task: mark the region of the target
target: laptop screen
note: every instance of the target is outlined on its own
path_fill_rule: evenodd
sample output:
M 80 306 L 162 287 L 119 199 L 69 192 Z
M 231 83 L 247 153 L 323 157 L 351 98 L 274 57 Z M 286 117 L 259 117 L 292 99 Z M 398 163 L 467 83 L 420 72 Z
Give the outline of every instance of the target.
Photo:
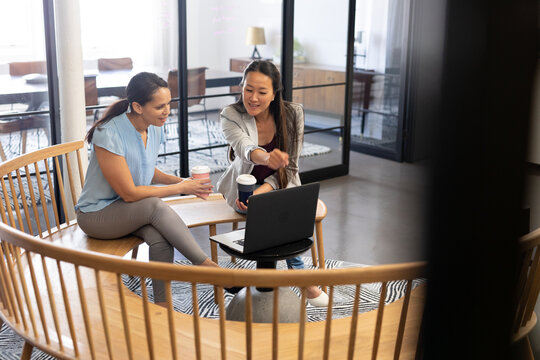
M 281 245 L 313 236 L 320 183 L 313 183 L 270 192 L 250 197 L 245 232 L 244 253 L 252 252 Z

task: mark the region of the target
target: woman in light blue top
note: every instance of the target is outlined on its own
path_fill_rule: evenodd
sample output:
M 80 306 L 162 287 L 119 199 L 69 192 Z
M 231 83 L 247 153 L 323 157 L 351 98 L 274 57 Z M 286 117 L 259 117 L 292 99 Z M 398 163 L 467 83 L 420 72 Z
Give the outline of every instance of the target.
M 108 107 L 104 115 L 88 132 L 86 138 L 92 146 L 90 161 L 83 190 L 76 208 L 78 223 L 82 230 L 91 237 L 102 239 L 113 239 L 132 234 L 141 237 L 149 246 L 149 258 L 153 261 L 173 262 L 175 247 L 195 265 L 216 266 L 201 249 L 180 217 L 160 197 L 182 194 L 192 194 L 205 199 L 213 187 L 208 179 L 195 180 L 190 178 L 184 179 L 161 172 L 156 166 L 159 149 L 164 137 L 162 128 L 169 115 L 171 95 L 166 82 L 155 74 L 144 72 L 136 75 L 131 79 L 126 90 L 128 98 L 119 100 Z M 164 306 L 165 298 L 165 289 L 162 281 L 153 281 L 154 302 Z M 163 186 L 150 186 L 153 184 L 163 184 Z

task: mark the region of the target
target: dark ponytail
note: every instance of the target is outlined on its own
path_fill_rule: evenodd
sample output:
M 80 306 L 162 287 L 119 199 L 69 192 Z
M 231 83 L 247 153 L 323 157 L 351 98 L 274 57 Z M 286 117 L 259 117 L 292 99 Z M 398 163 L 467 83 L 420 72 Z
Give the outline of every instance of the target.
M 88 131 L 85 139 L 89 143 L 91 143 L 95 129 L 111 120 L 113 118 L 121 114 L 126 112 L 133 102 L 136 102 L 142 106 L 143 106 L 152 99 L 154 93 L 161 88 L 168 87 L 167 82 L 155 74 L 147 72 L 141 72 L 132 77 L 126 88 L 127 98 L 118 100 L 109 106 L 104 113 L 104 114 Z

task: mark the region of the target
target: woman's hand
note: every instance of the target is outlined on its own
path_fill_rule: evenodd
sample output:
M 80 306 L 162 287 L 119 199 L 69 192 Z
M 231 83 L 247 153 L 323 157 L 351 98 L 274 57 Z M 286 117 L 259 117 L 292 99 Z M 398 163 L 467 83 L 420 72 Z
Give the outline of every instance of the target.
M 252 151 L 250 155 L 250 158 L 255 164 L 268 166 L 270 168 L 274 170 L 288 166 L 289 162 L 289 154 L 278 149 L 275 149 L 270 152 L 269 153 L 261 149 L 257 148 Z
M 266 165 L 270 168 L 274 170 L 285 167 L 289 164 L 289 154 L 278 149 L 275 149 L 268 153 L 268 157 Z
M 210 193 L 212 193 L 212 188 L 214 187 L 211 183 L 210 179 L 199 179 L 187 178 L 179 183 L 181 189 L 180 193 L 196 195 L 196 196 L 206 200 Z
M 260 186 L 254 191 L 252 196 L 272 191 L 273 190 L 272 186 L 267 183 L 265 183 Z M 246 202 L 246 204 L 240 202 L 238 198 L 237 198 L 235 202 L 238 209 L 242 210 L 243 211 L 247 211 L 248 208 L 247 203 L 249 202 L 249 198 Z
M 246 212 L 248 208 L 247 205 L 239 201 L 238 197 L 235 202 L 238 209 L 243 211 Z M 246 202 L 247 203 L 249 200 L 246 201 Z

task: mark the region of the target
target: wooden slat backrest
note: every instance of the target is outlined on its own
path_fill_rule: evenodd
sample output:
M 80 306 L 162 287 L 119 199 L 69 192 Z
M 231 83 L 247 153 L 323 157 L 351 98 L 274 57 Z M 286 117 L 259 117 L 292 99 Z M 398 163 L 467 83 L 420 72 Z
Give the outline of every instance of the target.
M 534 310 L 540 291 L 540 228 L 520 238 L 518 245 L 518 267 L 514 297 L 515 310 L 514 317 L 513 331 L 516 335 L 534 316 Z M 519 335 L 524 337 L 529 330 Z
M 410 290 L 411 280 L 425 275 L 425 263 L 411 263 L 358 268 L 310 271 L 240 270 L 184 266 L 162 263 L 132 261 L 102 254 L 68 248 L 31 236 L 5 224 L 0 224 L 0 238 L 2 242 L 0 257 L 1 316 L 25 338 L 29 339 L 55 356 L 155 359 L 164 358 L 226 358 L 250 354 L 254 358 L 260 357 L 287 358 L 311 358 L 315 352 L 324 358 L 352 358 L 368 353 L 376 359 L 396 353 L 396 358 L 406 349 L 407 358 L 410 354 L 411 343 L 415 343 L 421 317 L 421 309 Z M 375 282 L 386 284 L 395 280 L 407 280 L 407 296 L 402 301 L 383 307 L 387 286 L 381 288 L 381 305 L 376 311 L 347 318 L 331 320 L 335 287 L 351 283 L 355 288 L 354 310 L 359 308 L 360 285 Z M 298 286 L 305 301 L 305 288 L 313 284 L 321 284 L 329 288 L 330 304 L 326 310 L 327 320 L 319 323 L 307 322 L 304 316 L 298 324 L 278 324 L 279 287 Z M 274 301 L 273 322 L 269 324 L 253 323 L 248 313 L 246 323 L 227 321 L 223 286 L 248 286 L 274 288 Z M 191 282 L 193 309 L 197 312 L 197 283 L 214 284 L 218 290 L 217 298 L 220 317 L 219 321 L 175 313 L 172 304 L 171 281 Z M 122 274 L 139 278 L 143 284 L 147 278 L 164 280 L 166 287 L 167 309 L 148 303 L 146 286 L 142 285 L 144 299 L 140 299 L 125 288 L 121 278 Z M 410 319 L 416 323 L 410 326 L 402 322 Z M 6 248 L 12 256 L 2 256 Z M 306 306 L 303 300 L 300 308 L 305 312 Z M 413 312 L 408 306 L 414 303 Z M 248 301 L 247 309 L 253 307 Z M 16 254 L 26 254 L 22 258 Z M 369 337 L 371 344 L 365 342 Z
M 192 68 L 187 70 L 187 87 L 188 97 L 192 97 L 201 96 L 205 95 L 206 89 L 206 73 L 207 67 L 199 67 L 197 68 Z M 167 80 L 169 89 L 170 89 L 172 98 L 175 98 L 179 96 L 178 85 L 178 70 L 170 70 L 168 74 Z M 188 106 L 196 105 L 201 103 L 202 99 L 189 99 L 188 102 Z M 179 105 L 175 102 L 171 104 L 171 108 L 176 109 Z
M 73 223 L 68 214 L 78 199 L 74 188 L 84 183 L 80 152 L 85 143 L 81 141 L 46 148 L 0 164 L 0 184 L 4 199 L 0 203 L 0 316 L 24 338 L 57 357 L 124 358 L 184 358 L 187 352 L 197 359 L 212 357 L 228 358 L 233 353 L 255 358 L 263 354 L 275 358 L 310 358 L 315 352 L 326 359 L 352 357 L 369 352 L 372 359 L 389 354 L 397 358 L 404 352 L 409 355 L 417 338 L 422 304 L 411 290 L 412 280 L 425 275 L 425 263 L 396 264 L 369 268 L 311 271 L 239 270 L 176 266 L 171 264 L 134 262 L 115 257 L 67 247 L 49 240 L 62 235 Z M 326 321 L 319 323 L 306 322 L 306 287 L 314 284 L 329 288 L 330 303 L 326 310 Z M 301 293 L 300 324 L 279 324 L 279 287 L 297 286 Z M 274 288 L 272 324 L 253 323 L 250 286 Z M 245 323 L 227 321 L 223 289 L 227 286 L 247 286 Z M 332 320 L 335 287 L 346 284 L 355 285 L 354 314 L 349 318 Z M 219 321 L 199 317 L 197 287 L 199 283 L 215 285 L 219 314 Z M 172 305 L 171 280 L 191 283 L 194 316 L 175 313 Z M 383 282 L 378 311 L 358 315 L 361 284 Z M 149 278 L 163 280 L 166 288 L 167 309 L 149 303 L 145 280 Z M 385 307 L 386 283 L 396 280 L 407 280 L 406 297 L 400 302 Z M 141 283 L 142 300 L 126 290 L 122 282 L 122 274 L 138 277 Z M 210 223 L 210 233 L 216 234 L 216 225 Z M 349 344 L 340 351 L 335 344 Z M 66 221 L 62 222 L 59 209 L 66 215 Z M 69 157 L 67 153 L 76 153 L 76 161 Z M 61 194 L 57 199 L 54 195 L 55 189 Z M 193 223 L 206 223 L 200 219 Z M 526 305 L 522 313 L 528 313 Z
M 46 74 L 47 70 L 45 61 L 34 61 L 30 62 L 15 62 L 9 63 L 9 74 L 12 76 L 20 76 L 33 73 Z
M 84 144 L 83 140 L 53 146 L 32 152 L 0 164 L 0 183 L 2 190 L 3 200 L 0 204 L 1 217 L 3 222 L 28 233 L 45 237 L 73 222 L 69 215 L 77 201 L 77 194 L 76 189 L 83 186 L 84 181 L 81 154 Z M 66 178 L 69 189 L 69 197 L 66 192 L 67 188 L 63 182 Z M 58 189 L 60 205 L 54 191 Z M 64 214 L 65 220 L 62 222 L 59 210 Z M 54 184 L 56 179 L 58 185 Z M 74 158 L 70 158 L 72 153 Z M 68 199 L 72 200 L 68 204 Z

